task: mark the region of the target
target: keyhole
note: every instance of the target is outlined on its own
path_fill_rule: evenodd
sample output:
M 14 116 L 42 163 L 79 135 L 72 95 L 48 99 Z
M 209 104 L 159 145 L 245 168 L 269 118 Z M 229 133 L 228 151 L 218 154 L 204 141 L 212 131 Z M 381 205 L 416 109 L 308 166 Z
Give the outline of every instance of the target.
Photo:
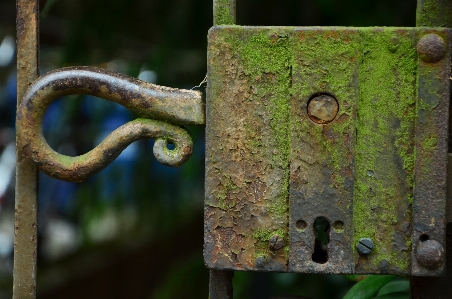
M 329 242 L 329 233 L 330 225 L 327 219 L 323 217 L 316 217 L 314 224 L 315 241 L 314 248 L 314 252 L 312 255 L 312 260 L 317 263 L 322 264 L 326 263 L 328 260 L 328 256 L 327 245 Z

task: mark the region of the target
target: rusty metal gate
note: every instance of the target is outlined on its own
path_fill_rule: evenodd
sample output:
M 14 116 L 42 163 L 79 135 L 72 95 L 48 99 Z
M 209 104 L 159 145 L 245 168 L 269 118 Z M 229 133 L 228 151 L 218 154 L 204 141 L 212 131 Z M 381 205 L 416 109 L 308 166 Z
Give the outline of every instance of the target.
M 38 0 L 17 0 L 17 68 L 18 72 L 17 153 L 14 265 L 14 298 L 36 298 L 37 205 L 37 169 L 55 178 L 70 181 L 82 181 L 107 166 L 131 143 L 142 138 L 155 138 L 154 155 L 160 163 L 178 167 L 190 158 L 193 146 L 190 134 L 182 125 L 206 125 L 205 262 L 210 270 L 210 299 L 232 298 L 232 275 L 236 270 L 331 274 L 393 274 L 411 276 L 412 298 L 452 298 L 448 282 L 452 277 L 451 257 L 446 257 L 446 252 L 452 252 L 450 230 L 446 225 L 452 214 L 446 206 L 452 30 L 452 2 L 448 0 L 418 0 L 416 28 L 366 27 L 251 27 L 235 25 L 235 0 L 214 0 L 214 25 L 208 33 L 208 53 L 207 98 L 204 103 L 200 92 L 157 86 L 123 75 L 91 67 L 62 68 L 39 77 L 38 48 Z M 49 105 L 58 98 L 69 94 L 90 94 L 118 103 L 137 113 L 141 117 L 118 128 L 97 147 L 82 156 L 70 157 L 59 154 L 50 148 L 42 134 L 42 120 Z

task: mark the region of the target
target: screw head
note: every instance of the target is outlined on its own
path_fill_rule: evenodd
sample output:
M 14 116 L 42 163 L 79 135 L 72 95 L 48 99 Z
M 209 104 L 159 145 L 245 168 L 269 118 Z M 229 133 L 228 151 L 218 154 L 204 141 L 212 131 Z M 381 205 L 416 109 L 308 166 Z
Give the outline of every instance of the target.
M 274 250 L 275 251 L 281 249 L 284 245 L 284 239 L 278 235 L 276 234 L 269 239 L 269 245 L 270 249 Z
M 338 112 L 339 107 L 338 103 L 336 99 L 330 95 L 324 94 L 313 97 L 309 100 L 308 107 L 307 111 L 308 115 L 313 122 L 320 124 L 326 124 L 334 120 Z
M 358 251 L 361 255 L 368 255 L 373 251 L 374 247 L 374 245 L 371 239 L 369 238 L 361 238 L 357 244 L 356 247 Z
M 417 51 L 420 58 L 423 62 L 434 63 L 440 61 L 444 56 L 446 52 L 446 46 L 445 42 L 443 38 L 436 34 L 431 33 L 423 36 L 419 41 L 417 45 Z
M 258 256 L 255 261 L 256 268 L 257 267 L 264 267 L 268 262 L 268 258 L 265 254 L 264 256 Z
M 419 264 L 425 268 L 430 269 L 436 269 L 443 265 L 445 261 L 445 252 L 443 247 L 438 241 L 429 239 L 419 243 L 416 249 L 416 258 Z

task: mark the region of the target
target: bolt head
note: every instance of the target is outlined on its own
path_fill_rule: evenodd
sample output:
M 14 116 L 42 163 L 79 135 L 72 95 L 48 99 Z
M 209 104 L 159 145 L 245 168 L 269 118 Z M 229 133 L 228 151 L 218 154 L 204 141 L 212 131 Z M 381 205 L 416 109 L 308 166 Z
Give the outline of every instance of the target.
M 315 97 L 309 100 L 308 107 L 307 111 L 308 115 L 313 122 L 320 124 L 326 124 L 334 120 L 338 112 L 339 107 L 338 103 L 336 99 L 330 95 L 322 94 Z
M 445 42 L 443 38 L 436 34 L 431 33 L 423 36 L 419 41 L 417 45 L 417 51 L 420 58 L 423 62 L 434 63 L 440 61 L 444 56 L 446 52 L 446 46 Z
M 269 245 L 270 249 L 274 250 L 275 251 L 280 249 L 283 248 L 284 244 L 284 239 L 278 235 L 276 234 L 269 239 Z
M 430 269 L 436 269 L 440 267 L 444 264 L 445 260 L 445 252 L 443 247 L 438 241 L 429 239 L 424 241 L 420 241 L 416 249 L 416 258 L 419 264 L 425 268 Z
M 357 244 L 356 247 L 358 251 L 361 255 L 368 255 L 373 251 L 374 247 L 373 241 L 369 238 L 361 238 Z

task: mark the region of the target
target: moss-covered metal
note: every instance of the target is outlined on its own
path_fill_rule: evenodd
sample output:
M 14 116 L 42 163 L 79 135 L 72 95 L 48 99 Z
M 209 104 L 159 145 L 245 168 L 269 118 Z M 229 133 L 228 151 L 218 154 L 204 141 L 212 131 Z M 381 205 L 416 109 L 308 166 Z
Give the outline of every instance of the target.
M 412 214 L 416 176 L 428 170 L 414 167 L 420 156 L 416 126 L 416 122 L 423 109 L 423 101 L 418 103 L 418 61 L 416 46 L 421 34 L 417 28 L 314 28 L 218 26 L 209 31 L 208 68 L 205 231 L 205 259 L 208 266 L 215 269 L 255 270 L 328 273 L 384 273 L 411 274 Z M 339 111 L 332 123 L 316 124 L 307 115 L 308 100 L 320 94 L 328 94 L 338 101 Z M 328 263 L 320 264 L 312 260 L 315 236 L 313 224 L 317 217 L 325 217 L 329 222 Z M 420 141 L 424 147 L 435 147 L 441 126 L 447 127 L 447 119 L 435 122 L 433 133 Z M 369 256 L 359 256 L 355 246 L 360 238 L 371 238 L 376 247 Z M 276 234 L 284 239 L 284 249 L 275 251 L 268 246 L 269 239 Z M 442 158 L 443 151 L 431 151 L 425 156 Z M 297 220 L 306 223 L 306 228 L 297 228 Z M 449 84 L 436 82 L 443 89 Z M 432 74 L 439 74 L 439 69 L 432 70 Z M 442 32 L 445 41 L 451 39 Z M 439 194 L 439 202 L 446 200 Z M 437 100 L 444 95 L 436 94 Z
M 213 19 L 214 25 L 234 25 L 236 20 L 236 0 L 214 0 L 213 3 Z
M 356 29 L 345 30 L 333 28 L 328 30 L 312 28 L 314 29 L 295 29 L 293 35 L 293 54 L 291 104 L 290 133 L 290 219 L 289 223 L 290 247 L 289 270 L 294 272 L 335 273 L 353 273 L 353 256 L 349 246 L 352 240 L 353 163 L 355 147 L 355 120 L 358 92 L 356 84 L 358 77 L 359 50 L 355 45 L 359 45 L 360 31 Z M 308 102 L 319 93 L 329 95 L 337 100 L 339 108 L 335 120 L 326 124 L 317 124 L 308 117 Z M 315 220 L 320 217 L 326 218 L 330 224 L 329 242 L 317 246 L 323 245 L 328 253 L 328 262 L 324 264 L 316 262 L 312 254 L 321 248 L 315 248 L 316 236 L 314 226 Z M 307 222 L 307 229 L 299 231 L 296 225 L 297 221 Z M 343 230 L 339 231 L 333 228 L 334 222 L 343 222 Z
M 361 41 L 363 54 L 359 69 L 359 102 L 357 111 L 354 204 L 353 215 L 354 235 L 353 246 L 362 238 L 371 238 L 376 246 L 374 252 L 366 257 L 361 257 L 355 252 L 356 271 L 360 273 L 376 272 L 391 273 L 409 273 L 411 260 L 411 205 L 413 197 L 414 167 L 414 132 L 417 91 L 416 78 L 417 67 L 416 44 L 417 37 L 414 30 L 410 31 L 393 29 L 378 29 L 368 33 Z
M 439 27 L 452 28 L 452 2 L 448 0 L 417 0 L 416 25 L 419 27 Z
M 277 32 L 273 30 L 263 29 L 257 32 L 242 30 L 240 35 L 233 32 L 241 27 L 231 27 L 224 30 L 214 29 L 210 31 L 208 89 L 210 102 L 206 112 L 208 122 L 206 154 L 206 228 L 205 243 L 206 263 L 213 268 L 249 269 L 287 271 L 287 249 L 288 242 L 289 130 L 287 125 L 290 115 L 289 93 L 291 82 L 291 45 L 287 29 Z M 284 240 L 284 247 L 274 251 L 269 245 L 269 240 L 275 234 Z

